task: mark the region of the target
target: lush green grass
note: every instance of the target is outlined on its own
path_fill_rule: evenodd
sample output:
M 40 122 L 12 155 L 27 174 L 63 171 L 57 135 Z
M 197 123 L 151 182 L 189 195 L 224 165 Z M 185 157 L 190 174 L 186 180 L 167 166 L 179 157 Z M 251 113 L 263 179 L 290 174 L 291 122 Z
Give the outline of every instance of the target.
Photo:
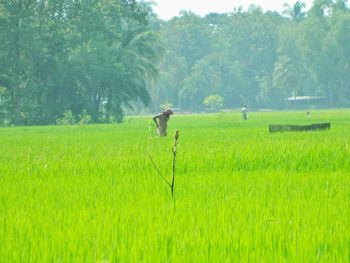
M 243 121 L 238 113 L 206 115 L 173 116 L 169 123 L 169 137 L 156 139 L 148 129 L 149 118 L 127 118 L 125 124 L 58 127 L 5 128 L 0 131 L 0 262 L 130 262 L 231 262 L 238 261 L 265 262 L 350 262 L 350 111 L 316 111 L 307 119 L 305 112 L 265 113 L 251 113 L 248 121 Z M 268 134 L 268 123 L 308 123 L 331 121 L 333 127 L 328 131 Z M 172 133 L 177 127 L 181 132 L 178 150 L 175 189 L 175 200 L 171 198 L 170 189 L 157 174 L 148 158 L 150 152 L 158 167 L 170 180 L 172 156 Z

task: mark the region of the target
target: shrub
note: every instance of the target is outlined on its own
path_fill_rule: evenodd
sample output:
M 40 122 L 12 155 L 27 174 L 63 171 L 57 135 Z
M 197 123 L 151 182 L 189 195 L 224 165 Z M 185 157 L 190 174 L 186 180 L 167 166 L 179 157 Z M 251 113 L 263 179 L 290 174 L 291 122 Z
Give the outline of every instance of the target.
M 92 118 L 91 115 L 90 116 L 85 108 L 80 115 L 79 113 L 79 124 L 84 125 L 84 124 L 88 124 L 90 123 Z
M 63 117 L 56 120 L 56 123 L 59 125 L 72 125 L 76 123 L 75 117 L 74 116 L 71 110 L 66 110 L 63 115 Z
M 211 95 L 207 97 L 204 99 L 203 104 L 206 108 L 212 111 L 220 111 L 223 109 L 224 105 L 224 100 L 222 96 L 215 94 L 217 95 Z

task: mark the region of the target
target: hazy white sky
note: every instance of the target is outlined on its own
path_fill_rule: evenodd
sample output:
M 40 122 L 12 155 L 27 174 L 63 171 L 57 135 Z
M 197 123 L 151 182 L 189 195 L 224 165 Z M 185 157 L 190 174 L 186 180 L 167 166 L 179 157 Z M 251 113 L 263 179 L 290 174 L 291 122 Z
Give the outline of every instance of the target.
M 158 14 L 159 18 L 166 20 L 178 15 L 179 11 L 184 10 L 190 10 L 199 15 L 203 16 L 211 12 L 222 13 L 232 12 L 235 7 L 243 6 L 244 10 L 252 4 L 254 4 L 262 7 L 264 11 L 271 10 L 281 12 L 283 8 L 284 3 L 289 3 L 287 4 L 293 5 L 297 0 L 234 0 L 152 0 L 157 4 L 154 7 L 154 12 Z M 304 0 L 307 10 L 312 4 L 313 0 Z

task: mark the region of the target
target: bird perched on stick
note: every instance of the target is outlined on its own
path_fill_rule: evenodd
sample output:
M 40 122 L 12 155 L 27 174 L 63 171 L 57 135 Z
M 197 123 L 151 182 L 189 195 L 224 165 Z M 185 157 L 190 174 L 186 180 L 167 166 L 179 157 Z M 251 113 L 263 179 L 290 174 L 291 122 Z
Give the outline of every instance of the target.
M 176 154 L 176 150 L 179 136 L 179 130 L 176 130 L 174 136 L 174 144 L 173 149 L 172 149 L 174 154 Z
M 179 136 L 179 130 L 176 130 L 174 135 L 174 139 L 176 143 L 177 143 Z

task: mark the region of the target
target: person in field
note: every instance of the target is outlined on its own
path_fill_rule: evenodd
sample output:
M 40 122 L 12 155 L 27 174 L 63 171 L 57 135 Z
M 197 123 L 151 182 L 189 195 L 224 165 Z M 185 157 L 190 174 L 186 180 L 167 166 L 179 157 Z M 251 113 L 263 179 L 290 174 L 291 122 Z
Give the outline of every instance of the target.
M 247 105 L 245 105 L 241 108 L 242 116 L 243 114 L 243 119 L 246 120 L 248 119 L 248 110 Z
M 166 109 L 166 110 L 159 114 L 153 117 L 154 122 L 156 123 L 158 135 L 161 136 L 166 136 L 167 134 L 167 123 L 170 117 L 173 113 L 174 112 L 170 109 Z

